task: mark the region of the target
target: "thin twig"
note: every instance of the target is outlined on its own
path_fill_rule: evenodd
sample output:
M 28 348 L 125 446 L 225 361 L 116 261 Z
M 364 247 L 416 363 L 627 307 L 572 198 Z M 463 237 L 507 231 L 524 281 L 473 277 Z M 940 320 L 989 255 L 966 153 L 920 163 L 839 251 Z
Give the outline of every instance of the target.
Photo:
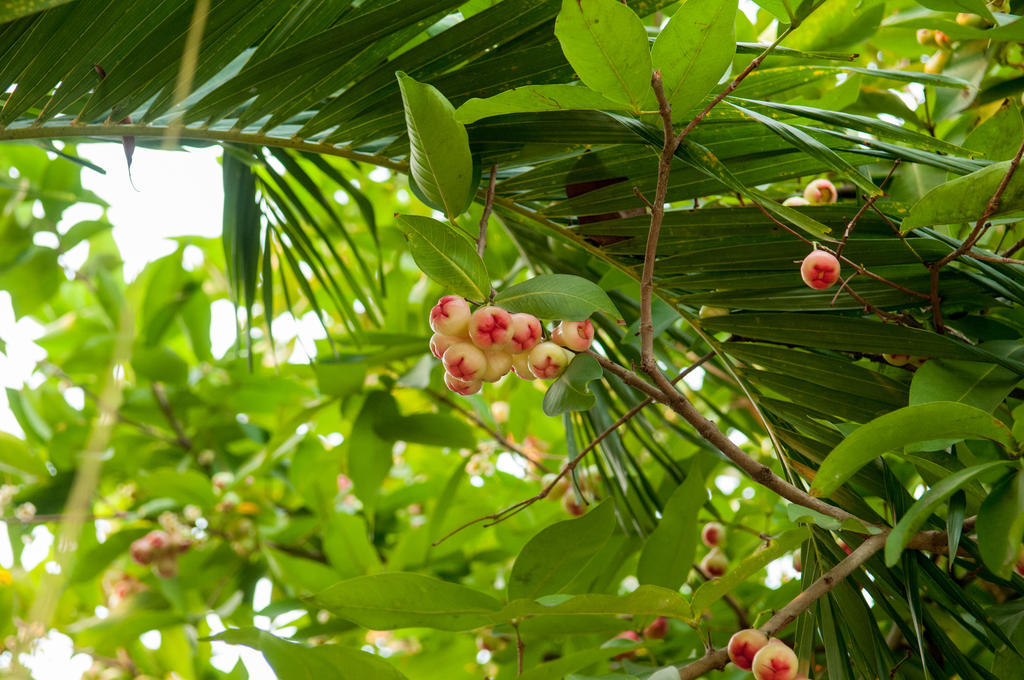
M 848 556 L 823 575 L 772 616 L 759 630 L 771 637 L 775 635 L 793 621 L 816 601 L 838 585 L 885 545 L 886 534 L 879 534 L 870 537 Z M 710 653 L 691 663 L 678 669 L 680 680 L 693 680 L 715 669 L 722 669 L 730 661 L 727 650 L 721 649 Z
M 545 474 L 551 471 L 543 463 L 524 449 L 516 444 L 507 440 L 501 433 L 494 429 L 476 414 L 470 410 L 464 408 L 443 394 L 427 389 L 426 392 L 436 399 L 459 413 L 479 428 L 486 432 L 501 446 L 510 450 L 525 459 Z
M 622 425 L 631 419 L 645 407 L 655 400 L 648 398 L 633 407 L 614 423 L 597 436 L 572 459 L 564 465 L 556 476 L 536 495 L 518 502 L 500 511 L 479 517 L 461 525 L 434 543 L 435 546 L 464 529 L 483 522 L 492 522 L 491 526 L 506 519 L 548 496 L 561 479 L 571 473 L 586 455 L 591 451 L 605 438 Z M 710 352 L 696 360 L 673 379 L 674 384 L 702 365 L 713 357 L 716 353 Z
M 185 432 L 181 424 L 175 416 L 172 408 L 168 400 L 162 384 L 154 381 L 151 385 L 151 390 L 165 418 L 175 433 L 177 439 L 177 443 L 183 448 L 190 451 L 194 445 Z
M 477 253 L 481 258 L 485 252 L 487 225 L 492 211 L 495 192 L 497 165 L 493 164 L 490 169 L 489 181 L 481 218 L 479 225 L 479 235 L 477 241 Z
M 1022 141 L 1006 173 L 984 209 L 971 232 L 958 248 L 934 263 L 928 265 L 930 273 L 930 296 L 933 314 L 933 323 L 937 333 L 944 333 L 945 329 L 943 324 L 940 305 L 941 301 L 938 291 L 939 271 L 948 264 L 971 250 L 987 229 L 991 226 L 988 221 L 999 209 L 1002 197 L 1006 189 L 1017 170 L 1024 155 L 1024 141 Z
M 867 526 L 871 524 L 842 509 L 811 496 L 778 476 L 767 466 L 757 462 L 740 449 L 712 422 L 704 417 L 683 395 L 673 388 L 670 394 L 645 381 L 637 374 L 595 353 L 590 352 L 604 369 L 617 376 L 627 385 L 645 393 L 656 401 L 664 404 L 681 416 L 696 430 L 698 434 L 714 446 L 755 481 L 790 501 L 842 521 L 856 519 Z
M 866 211 L 873 206 L 877 199 L 885 195 L 884 192 L 868 197 L 865 202 L 847 225 L 842 238 L 836 249 L 836 257 L 841 257 L 841 254 L 853 229 Z M 900 160 L 896 159 L 892 167 L 887 175 L 880 185 L 880 190 L 887 183 L 899 166 Z

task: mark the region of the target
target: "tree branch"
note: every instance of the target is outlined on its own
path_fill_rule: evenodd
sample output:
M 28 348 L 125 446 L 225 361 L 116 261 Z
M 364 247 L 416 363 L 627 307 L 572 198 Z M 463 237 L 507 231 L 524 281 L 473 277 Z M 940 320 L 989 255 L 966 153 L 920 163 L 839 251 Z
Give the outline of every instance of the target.
M 493 164 L 490 169 L 488 188 L 486 192 L 482 215 L 479 225 L 479 235 L 477 241 L 477 252 L 478 256 L 483 257 L 486 245 L 486 237 L 488 221 L 493 208 L 496 180 L 497 165 Z
M 770 637 L 774 636 L 807 609 L 818 599 L 833 589 L 885 545 L 886 534 L 878 534 L 867 539 L 848 556 L 823 575 L 776 613 L 758 629 Z M 710 653 L 687 665 L 679 668 L 679 680 L 693 680 L 715 669 L 723 669 L 729 661 L 727 650 L 721 649 Z

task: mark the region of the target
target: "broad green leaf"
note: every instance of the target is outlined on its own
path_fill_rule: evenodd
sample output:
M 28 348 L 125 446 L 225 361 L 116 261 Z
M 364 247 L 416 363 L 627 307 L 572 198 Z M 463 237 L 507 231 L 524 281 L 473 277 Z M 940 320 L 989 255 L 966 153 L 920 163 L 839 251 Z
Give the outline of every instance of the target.
M 992 20 L 993 16 L 984 0 L 916 0 L 917 4 L 939 12 L 962 12 L 975 14 Z
M 292 555 L 280 550 L 263 546 L 261 552 L 266 558 L 271 571 L 278 580 L 296 588 L 299 592 L 310 593 L 316 593 L 330 587 L 343 579 L 342 573 L 321 562 L 306 558 Z
M 691 466 L 685 481 L 677 487 L 665 504 L 660 521 L 655 529 L 647 538 L 642 549 L 637 567 L 637 577 L 640 583 L 662 586 L 671 589 L 678 589 L 685 581 L 692 567 L 699 535 L 697 515 L 707 497 L 703 476 L 697 463 Z
M 553 319 L 575 321 L 583 321 L 596 311 L 602 311 L 615 319 L 620 318 L 620 313 L 605 291 L 592 281 L 577 276 L 564 274 L 549 274 L 536 276 L 524 282 L 508 287 L 495 296 L 494 303 L 503 307 L 511 312 L 523 312 L 532 314 L 542 319 Z
M 687 0 L 672 16 L 668 23 L 660 32 L 651 50 L 653 68 L 661 71 L 663 87 L 675 121 L 681 122 L 716 85 L 730 64 L 735 52 L 735 19 L 737 8 L 737 0 Z M 652 95 L 648 95 L 646 107 L 657 109 L 657 103 Z
M 485 301 L 490 293 L 490 283 L 485 265 L 470 240 L 450 226 L 428 217 L 409 215 L 399 215 L 396 219 L 397 224 L 406 236 L 412 256 L 422 271 L 449 292 L 477 301 Z
M 208 477 L 194 469 L 180 470 L 169 468 L 162 468 L 156 470 L 146 471 L 139 475 L 137 483 L 141 492 L 146 496 L 152 498 L 167 498 L 182 506 L 192 504 L 204 509 L 211 509 L 218 502 Z
M 767 546 L 759 549 L 731 569 L 724 575 L 706 582 L 699 587 L 692 597 L 692 605 L 694 612 L 702 612 L 719 599 L 733 590 L 753 575 L 763 569 L 771 562 L 799 546 L 807 537 L 807 531 L 803 529 L 794 529 L 781 535 Z
M 288 641 L 270 633 L 252 628 L 226 630 L 208 639 L 225 643 L 244 645 L 262 652 L 280 680 L 316 680 L 326 678 L 341 680 L 403 680 L 406 676 L 378 655 L 336 644 L 308 647 Z
M 242 149 L 227 147 L 223 155 L 222 168 L 222 179 L 224 195 L 222 226 L 222 239 L 228 279 L 233 301 L 236 307 L 245 308 L 246 318 L 245 330 L 247 343 L 251 345 L 252 313 L 260 267 L 261 237 L 261 215 L 257 204 L 256 175 L 251 165 L 253 161 L 252 155 Z M 247 357 L 252 367 L 252 351 Z
M 602 377 L 603 370 L 595 358 L 583 352 L 575 356 L 566 369 L 549 387 L 545 394 L 542 406 L 544 413 L 549 416 L 555 416 L 570 411 L 584 411 L 594 407 L 596 396 L 589 391 L 587 384 Z
M 562 680 L 574 672 L 601 661 L 622 653 L 622 648 L 602 648 L 589 649 L 569 654 L 557 659 L 543 663 L 527 670 L 520 676 L 518 680 Z M 678 671 L 675 675 L 678 679 Z
M 6 432 L 0 432 L 0 467 L 7 468 L 26 473 L 36 477 L 45 477 L 49 475 L 44 463 L 38 456 L 31 452 L 24 441 Z
M 448 415 L 432 413 L 420 413 L 393 419 L 385 419 L 377 422 L 375 428 L 378 435 L 386 439 L 396 439 L 402 441 L 430 446 L 457 448 L 476 448 L 476 438 L 471 427 L 465 422 Z
M 940 224 L 974 223 L 982 217 L 987 205 L 1010 168 L 1011 161 L 1003 161 L 937 186 L 922 197 L 911 209 L 910 213 L 902 222 L 900 227 L 902 234 L 916 228 Z M 998 208 L 992 216 L 1002 215 L 1024 208 L 1024 173 L 1018 171 L 1011 179 L 1002 195 Z
M 367 628 L 381 630 L 409 627 L 428 627 L 443 630 L 456 631 L 473 629 L 498 621 L 502 606 L 499 601 L 485 594 L 458 584 L 423 575 L 410 573 L 385 573 L 354 578 L 336 584 L 314 597 L 316 604 L 337 616 Z
M 946 438 L 988 439 L 1011 447 L 1013 440 L 1008 428 L 991 415 L 969 405 L 953 402 L 933 402 L 903 408 L 884 415 L 863 425 L 846 437 L 821 463 L 810 491 L 814 496 L 827 496 L 835 491 L 860 468 L 883 454 L 917 442 Z
M 623 110 L 625 107 L 584 86 L 567 84 L 554 84 L 552 85 L 532 85 L 515 88 L 484 99 L 474 98 L 462 104 L 456 111 L 456 118 L 465 125 L 487 117 L 514 113 L 571 110 Z
M 885 548 L 885 561 L 888 566 L 895 566 L 903 550 L 911 538 L 934 511 L 942 503 L 951 495 L 982 474 L 996 467 L 1008 464 L 1011 461 L 996 461 L 989 463 L 973 466 L 955 473 L 936 484 L 921 496 L 901 518 L 887 538 Z
M 527 616 L 588 616 L 625 615 L 654 617 L 659 616 L 688 620 L 692 615 L 692 610 L 686 598 L 676 591 L 652 585 L 641 585 L 631 593 L 621 596 L 602 594 L 589 594 L 557 597 L 557 602 L 546 604 L 532 600 L 523 599 L 512 601 L 499 613 L 498 620 L 506 621 Z
M 525 545 L 518 555 L 508 578 L 508 600 L 531 599 L 559 592 L 586 564 L 589 559 L 599 551 L 614 529 L 615 523 L 614 503 L 608 499 L 581 517 L 556 523 L 540 531 Z
M 823 3 L 801 23 L 797 29 L 786 39 L 785 44 L 796 49 L 810 50 L 837 49 L 852 45 L 869 37 L 875 32 L 885 12 L 885 4 L 877 0 L 832 0 L 831 2 Z
M 764 125 L 793 145 L 808 154 L 823 161 L 833 170 L 841 174 L 855 184 L 863 191 L 872 196 L 876 196 L 882 193 L 874 184 L 850 163 L 810 135 L 800 129 L 751 110 L 740 107 L 735 104 L 730 104 L 745 115 L 750 117 Z
M 385 479 L 393 464 L 392 451 L 394 441 L 390 438 L 386 439 L 377 434 L 378 423 L 394 420 L 399 417 L 396 403 L 393 396 L 386 392 L 376 390 L 367 394 L 346 441 L 348 465 L 348 473 L 352 480 L 354 493 L 363 503 L 368 513 L 372 515 L 381 482 Z
M 614 101 L 629 105 L 638 112 L 649 91 L 652 71 L 651 59 L 646 30 L 641 20 L 632 9 L 616 0 L 563 0 L 562 7 L 555 21 L 555 34 L 568 61 L 584 83 L 591 89 Z
M 978 536 L 978 546 L 985 565 L 994 573 L 1003 578 L 1010 578 L 1024 535 L 1024 470 L 1017 470 L 996 485 L 983 503 L 978 513 L 976 528 Z
M 986 159 L 994 161 L 1008 160 L 1012 158 L 1024 135 L 1024 123 L 1019 106 L 1012 100 L 1006 99 L 1002 104 L 999 110 L 973 130 L 967 137 L 963 144 L 967 148 L 983 153 Z
M 953 401 L 965 403 L 992 413 L 1020 381 L 1020 376 L 1000 366 L 978 362 L 969 362 L 935 358 L 924 363 L 914 374 L 910 390 L 910 405 L 938 401 Z
M 326 556 L 334 569 L 340 575 L 335 580 L 373 573 L 381 570 L 381 562 L 374 547 L 368 538 L 369 534 L 365 520 L 361 516 L 335 512 L 326 519 L 323 531 L 323 548 Z
M 73 0 L 4 0 L 0 5 L 0 23 L 5 23 L 37 12 L 64 4 Z
M 412 179 L 429 206 L 445 213 L 449 219 L 454 219 L 468 208 L 474 196 L 478 179 L 473 172 L 473 161 L 469 147 L 468 135 L 463 125 L 456 120 L 454 108 L 443 94 L 431 85 L 420 83 L 400 71 L 396 73 L 401 90 L 410 145 L 410 171 Z

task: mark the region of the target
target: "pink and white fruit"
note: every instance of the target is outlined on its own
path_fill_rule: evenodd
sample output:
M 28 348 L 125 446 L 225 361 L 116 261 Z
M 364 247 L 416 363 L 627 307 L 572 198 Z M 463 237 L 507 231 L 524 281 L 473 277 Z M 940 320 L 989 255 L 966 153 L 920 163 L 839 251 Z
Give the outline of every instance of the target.
M 701 537 L 706 546 L 712 548 L 721 544 L 724 536 L 724 527 L 720 524 L 716 522 L 709 522 L 702 529 Z
M 525 313 L 511 314 L 512 324 L 512 332 L 508 350 L 513 353 L 528 352 L 541 341 L 542 329 L 540 322 L 535 316 Z
M 744 670 L 751 670 L 754 657 L 768 642 L 767 636 L 758 629 L 746 629 L 737 632 L 730 638 L 727 648 L 730 659 L 735 665 Z
M 446 372 L 444 376 L 444 381 L 447 387 L 452 391 L 463 396 L 468 396 L 476 393 L 481 390 L 482 384 L 481 380 L 463 380 L 452 375 Z
M 504 309 L 494 306 L 484 306 L 473 312 L 469 319 L 469 336 L 473 343 L 482 349 L 504 349 L 512 337 L 512 319 L 510 314 Z
M 798 572 L 802 572 L 802 558 L 801 551 L 798 549 L 794 554 L 792 559 L 793 565 L 794 570 Z
M 429 320 L 431 329 L 436 333 L 445 335 L 462 336 L 467 335 L 471 312 L 468 302 L 464 298 L 454 295 L 447 295 L 440 298 L 438 302 L 430 311 Z
M 155 574 L 160 578 L 168 579 L 177 575 L 178 571 L 178 561 L 174 554 L 160 556 L 153 563 Z
M 563 372 L 571 359 L 567 354 L 566 350 L 552 342 L 541 342 L 528 355 L 530 371 L 537 377 L 543 379 L 555 378 Z
M 830 288 L 840 277 L 841 266 L 839 261 L 833 254 L 820 250 L 813 250 L 801 263 L 800 272 L 802 280 L 810 287 L 818 290 Z
M 486 382 L 495 382 L 510 372 L 512 368 L 512 356 L 509 352 L 502 350 L 496 350 L 492 351 L 485 351 L 487 366 L 482 376 L 482 380 Z
M 715 578 L 724 575 L 728 569 L 728 558 L 720 548 L 715 547 L 705 556 L 700 564 L 703 571 L 710 577 Z
M 643 629 L 643 637 L 650 639 L 662 639 L 667 636 L 668 628 L 668 621 L 666 617 L 658 616 L 653 622 Z
M 834 185 L 828 179 L 816 179 L 809 183 L 805 189 L 803 195 L 804 199 L 813 205 L 832 203 L 836 202 L 838 198 L 838 194 Z
M 436 333 L 432 335 L 429 344 L 430 350 L 434 357 L 438 359 L 442 358 L 445 351 L 451 346 L 460 342 L 465 342 L 465 338 L 457 336 Z
M 480 381 L 487 367 L 486 356 L 482 350 L 468 342 L 460 342 L 449 347 L 443 355 L 442 360 L 446 371 L 454 377 L 467 382 Z
M 576 352 L 583 352 L 589 348 L 594 336 L 594 328 L 592 323 L 589 319 L 581 322 L 562 321 L 552 334 L 552 340 L 556 343 Z
M 1018 552 L 1015 564 L 1015 571 L 1024 578 L 1024 546 L 1021 546 Z
M 789 197 L 783 202 L 783 206 L 792 207 L 798 207 L 807 206 L 811 203 L 806 199 L 802 197 Z
M 795 653 L 784 643 L 776 639 L 772 639 L 755 654 L 751 667 L 755 680 L 795 680 L 797 673 L 798 659 Z
M 615 639 L 625 639 L 633 642 L 637 642 L 641 640 L 640 636 L 637 632 L 630 630 L 622 632 L 615 636 Z M 624 652 L 613 657 L 614 659 L 618 660 L 630 658 L 634 658 L 638 655 L 636 649 Z
M 515 374 L 522 379 L 531 381 L 537 379 L 530 368 L 529 357 L 529 352 L 512 354 L 512 367 Z
M 142 565 L 146 565 L 151 563 L 161 555 L 168 552 L 172 542 L 169 534 L 162 530 L 154 530 L 132 543 L 130 547 L 130 554 L 133 560 Z
M 561 499 L 563 507 L 568 514 L 574 517 L 582 516 L 586 511 L 586 507 L 582 502 L 578 501 L 575 492 L 565 492 Z

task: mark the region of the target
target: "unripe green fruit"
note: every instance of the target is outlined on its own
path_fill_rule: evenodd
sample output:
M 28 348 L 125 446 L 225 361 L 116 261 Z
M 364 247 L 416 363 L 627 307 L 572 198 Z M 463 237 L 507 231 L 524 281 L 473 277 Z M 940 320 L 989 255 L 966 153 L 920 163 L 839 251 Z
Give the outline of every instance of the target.
M 789 197 L 783 201 L 783 206 L 790 207 L 798 207 L 807 206 L 811 204 L 808 200 L 802 197 Z
M 935 46 L 935 31 L 930 29 L 923 28 L 916 31 L 916 38 L 918 43 L 923 46 Z
M 705 305 L 700 308 L 698 313 L 699 317 L 703 319 L 716 317 L 727 316 L 730 314 L 730 310 L 722 307 L 708 306 Z
M 925 65 L 923 69 L 925 73 L 933 75 L 941 74 L 950 61 L 951 53 L 945 50 L 940 50 L 931 56 L 931 57 Z

